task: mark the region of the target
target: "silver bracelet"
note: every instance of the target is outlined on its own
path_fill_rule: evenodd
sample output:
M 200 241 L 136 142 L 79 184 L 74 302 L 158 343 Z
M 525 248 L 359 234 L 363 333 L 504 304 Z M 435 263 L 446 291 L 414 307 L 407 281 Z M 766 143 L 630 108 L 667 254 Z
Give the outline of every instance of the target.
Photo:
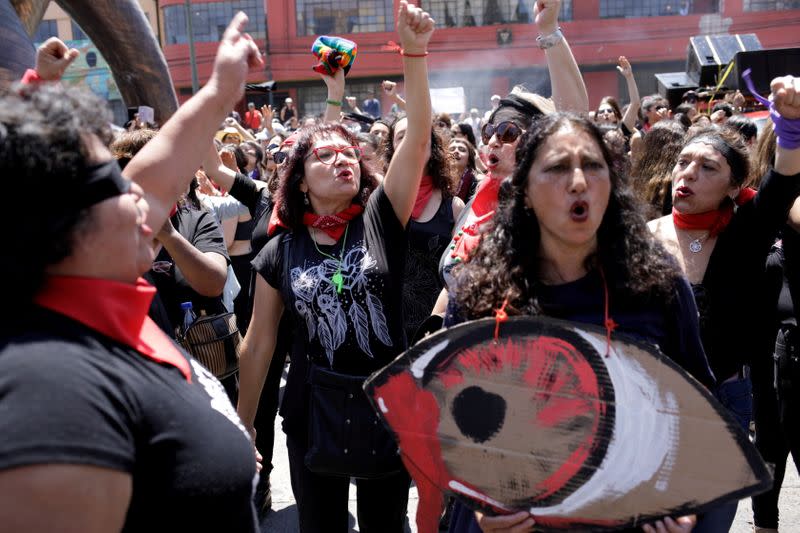
M 549 49 L 564 39 L 564 36 L 559 26 L 555 31 L 550 34 L 542 36 L 543 35 L 538 36 L 536 40 L 539 48 L 543 50 Z

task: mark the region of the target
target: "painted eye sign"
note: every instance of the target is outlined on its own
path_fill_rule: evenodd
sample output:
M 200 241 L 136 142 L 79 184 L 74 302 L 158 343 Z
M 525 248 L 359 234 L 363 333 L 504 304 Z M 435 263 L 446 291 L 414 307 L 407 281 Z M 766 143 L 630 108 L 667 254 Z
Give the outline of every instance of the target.
M 405 464 L 419 486 L 435 486 L 439 491 L 456 496 L 471 508 L 495 515 L 527 509 L 540 527 L 552 529 L 613 529 L 636 526 L 659 517 L 697 513 L 728 501 L 734 501 L 768 489 L 772 481 L 763 461 L 733 418 L 703 386 L 654 347 L 615 333 L 610 354 L 606 357 L 606 330 L 592 326 L 539 317 L 516 317 L 503 324 L 495 341 L 495 321 L 490 318 L 461 324 L 422 340 L 365 383 L 367 395 L 398 441 Z

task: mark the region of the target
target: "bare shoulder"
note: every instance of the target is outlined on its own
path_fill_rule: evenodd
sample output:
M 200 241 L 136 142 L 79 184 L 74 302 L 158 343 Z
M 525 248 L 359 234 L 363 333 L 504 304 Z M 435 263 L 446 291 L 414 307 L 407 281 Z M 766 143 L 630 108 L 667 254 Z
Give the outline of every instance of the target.
M 674 227 L 671 215 L 668 215 L 649 221 L 647 225 L 651 232 L 657 237 L 662 239 L 665 238 L 670 237 L 674 238 Z
M 465 206 L 465 205 L 462 199 L 458 197 L 453 197 L 452 202 L 452 208 L 455 221 L 458 220 Z

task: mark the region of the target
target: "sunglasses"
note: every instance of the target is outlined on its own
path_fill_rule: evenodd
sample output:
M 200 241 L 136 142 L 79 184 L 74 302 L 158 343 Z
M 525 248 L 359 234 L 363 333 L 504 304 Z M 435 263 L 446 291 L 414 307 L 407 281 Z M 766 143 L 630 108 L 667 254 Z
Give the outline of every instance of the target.
M 504 144 L 514 142 L 521 136 L 523 132 L 521 128 L 512 122 L 504 121 L 496 125 L 488 123 L 483 126 L 481 133 L 481 137 L 484 144 L 488 144 L 492 137 L 496 135 L 499 141 Z
M 613 114 L 615 114 L 614 113 L 613 109 L 609 108 L 605 108 L 603 109 L 599 109 L 597 112 L 598 115 Z
M 361 160 L 362 154 L 361 149 L 356 146 L 349 146 L 340 148 L 336 148 L 331 146 L 332 147 L 319 147 L 312 150 L 312 152 L 320 162 L 326 165 L 332 165 L 336 163 L 340 154 L 342 154 L 349 159 L 357 162 Z

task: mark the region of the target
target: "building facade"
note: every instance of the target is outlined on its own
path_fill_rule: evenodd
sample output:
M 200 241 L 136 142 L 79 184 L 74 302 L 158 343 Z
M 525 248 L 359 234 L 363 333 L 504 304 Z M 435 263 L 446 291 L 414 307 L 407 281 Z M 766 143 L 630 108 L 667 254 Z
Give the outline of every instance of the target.
M 654 73 L 684 71 L 689 37 L 696 35 L 755 33 L 765 49 L 800 46 L 795 28 L 800 24 L 800 0 L 563 0 L 561 23 L 586 80 L 592 106 L 596 106 L 602 96 L 613 95 L 627 102 L 626 85 L 615 69 L 617 57 L 626 55 L 633 65 L 642 95 L 657 91 Z M 348 94 L 362 99 L 384 79 L 401 80 L 401 57 L 381 47 L 396 38 L 394 28 L 398 0 L 244 0 L 224 1 L 190 0 L 198 76 L 201 84 L 209 78 L 218 40 L 235 10 L 244 10 L 250 17 L 250 31 L 262 51 L 267 51 L 265 71 L 251 73 L 250 82 L 277 81 L 275 94 L 248 94 L 248 99 L 257 103 L 282 102 L 287 95 L 295 99 L 301 114 L 317 114 L 324 108 L 325 86 L 311 69 L 315 62 L 309 50 L 317 35 L 339 35 L 358 42 L 359 53 L 348 79 Z M 549 94 L 549 81 L 543 52 L 536 45 L 531 0 L 418 0 L 436 18 L 438 28 L 430 45 L 429 63 L 432 88 L 464 88 L 467 107 L 487 108 L 491 94 L 504 94 L 520 82 L 531 90 Z M 191 93 L 191 72 L 185 0 L 161 0 L 146 9 L 158 32 L 179 98 L 184 101 Z

